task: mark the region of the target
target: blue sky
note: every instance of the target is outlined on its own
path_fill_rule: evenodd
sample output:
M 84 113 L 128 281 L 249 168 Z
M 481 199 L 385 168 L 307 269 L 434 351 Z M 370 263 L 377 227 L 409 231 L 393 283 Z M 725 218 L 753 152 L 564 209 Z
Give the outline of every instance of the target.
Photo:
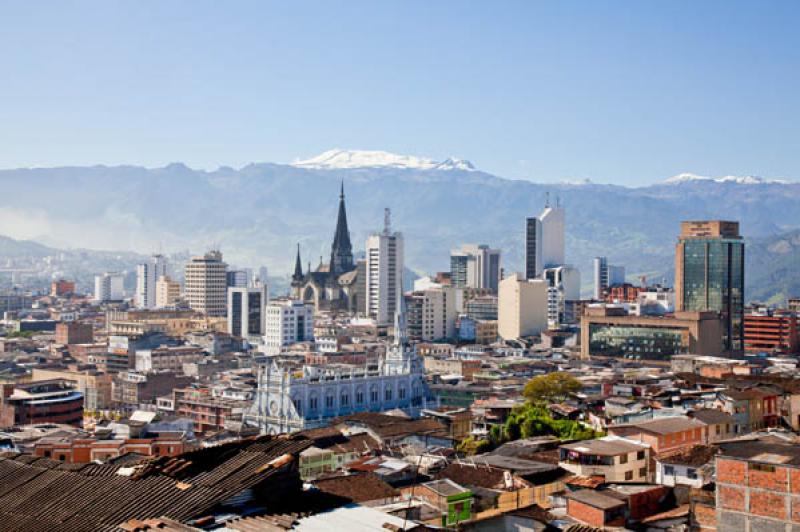
M 484 2 L 408 1 L 240 2 L 192 1 L 0 2 L 0 167 L 112 164 L 159 166 L 178 160 L 194 167 L 240 166 L 255 161 L 286 162 L 315 155 L 329 148 L 378 149 L 442 159 L 451 155 L 472 160 L 479 168 L 507 177 L 547 181 L 586 179 L 622 184 L 647 184 L 684 171 L 713 176 L 732 174 L 794 179 L 800 177 L 800 33 L 796 29 L 800 7 L 798 2 Z

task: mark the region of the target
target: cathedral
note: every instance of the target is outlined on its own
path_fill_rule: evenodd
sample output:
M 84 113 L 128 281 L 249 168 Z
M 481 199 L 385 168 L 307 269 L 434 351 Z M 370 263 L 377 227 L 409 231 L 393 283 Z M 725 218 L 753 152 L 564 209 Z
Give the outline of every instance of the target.
M 294 272 L 291 285 L 294 298 L 313 304 L 316 311 L 346 311 L 354 313 L 363 313 L 364 307 L 363 283 L 365 274 L 363 264 L 354 261 L 347 221 L 345 203 L 344 188 L 342 183 L 336 227 L 331 250 L 330 263 L 321 265 L 313 272 L 309 266 L 307 273 L 303 273 L 299 244 L 298 245 Z

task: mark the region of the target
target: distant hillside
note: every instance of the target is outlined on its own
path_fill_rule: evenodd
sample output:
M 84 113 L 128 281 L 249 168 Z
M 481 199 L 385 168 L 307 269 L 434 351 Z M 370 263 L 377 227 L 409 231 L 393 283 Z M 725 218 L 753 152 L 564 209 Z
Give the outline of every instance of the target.
M 684 176 L 651 186 L 634 188 L 589 183 L 550 185 L 503 179 L 475 169 L 469 162 L 453 160 L 440 163 L 412 157 L 337 151 L 293 165 L 253 164 L 238 170 L 223 168 L 210 172 L 194 170 L 178 163 L 154 170 L 131 166 L 8 170 L 0 172 L 5 193 L 0 198 L 0 232 L 57 247 L 131 250 L 143 254 L 159 249 L 197 253 L 211 246 L 221 247 L 227 261 L 242 266 L 268 266 L 273 274 L 289 274 L 293 265 L 295 246 L 300 242 L 304 267 L 327 259 L 334 228 L 340 180 L 344 180 L 352 239 L 356 250 L 362 250 L 365 237 L 383 226 L 383 208 L 391 207 L 393 226 L 406 234 L 406 265 L 421 274 L 449 268 L 449 249 L 465 242 L 487 243 L 502 249 L 505 270 L 514 271 L 522 267 L 524 218 L 541 212 L 548 194 L 552 201 L 558 196 L 567 209 L 567 260 L 580 268 L 585 286 L 591 280 L 591 258 L 605 254 L 612 263 L 625 265 L 632 280 L 644 273 L 650 280 L 671 282 L 674 247 L 681 220 L 719 218 L 740 220 L 743 233 L 756 245 L 800 228 L 800 185 L 749 178 L 710 179 Z M 792 289 L 791 279 L 800 278 L 787 259 L 784 271 L 770 279 L 748 267 L 749 293 L 765 300 Z M 766 256 L 778 259 L 787 255 L 770 251 Z M 772 271 L 766 261 L 760 271 Z
M 752 240 L 748 242 L 746 253 L 747 261 L 746 269 L 747 295 L 749 300 L 780 304 L 788 297 L 800 297 L 800 231 L 796 230 L 777 236 Z

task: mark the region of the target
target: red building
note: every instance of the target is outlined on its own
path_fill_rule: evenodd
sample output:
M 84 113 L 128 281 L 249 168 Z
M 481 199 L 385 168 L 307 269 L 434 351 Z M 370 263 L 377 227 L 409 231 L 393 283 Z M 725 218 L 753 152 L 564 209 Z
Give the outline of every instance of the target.
M 250 402 L 218 397 L 213 397 L 208 389 L 181 388 L 173 391 L 175 411 L 178 416 L 192 419 L 196 432 L 215 431 L 224 429 L 227 421 L 241 421 L 245 409 L 249 406 Z
M 798 349 L 798 332 L 797 315 L 793 312 L 776 310 L 769 312 L 745 314 L 744 319 L 744 342 L 745 350 L 751 352 L 790 353 L 796 353 Z
M 647 290 L 647 289 L 627 283 L 610 286 L 605 292 L 605 301 L 609 303 L 620 302 L 620 303 L 624 302 L 633 303 L 637 301 L 639 293 Z
M 35 444 L 34 455 L 57 460 L 67 463 L 88 463 L 96 460 L 104 461 L 130 453 L 153 457 L 166 456 L 176 456 L 190 449 L 184 436 L 177 436 L 173 438 L 98 439 L 94 438 L 82 438 L 62 440 L 51 440 L 45 439 Z
M 73 294 L 75 293 L 75 282 L 62 279 L 51 282 L 50 296 L 63 296 Z
M 74 382 L 63 379 L 44 380 L 21 384 L 0 384 L 0 428 L 6 428 L 17 425 L 48 423 L 58 423 L 78 426 L 82 425 L 84 397 L 76 388 Z

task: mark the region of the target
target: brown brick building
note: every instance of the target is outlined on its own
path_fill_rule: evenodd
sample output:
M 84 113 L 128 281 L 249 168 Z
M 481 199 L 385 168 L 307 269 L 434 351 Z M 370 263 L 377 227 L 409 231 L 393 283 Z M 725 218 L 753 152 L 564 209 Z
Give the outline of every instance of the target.
M 58 323 L 55 328 L 55 343 L 63 345 L 80 344 L 91 344 L 94 340 L 92 324 L 76 322 L 66 322 L 64 323 Z
M 800 447 L 786 443 L 774 443 L 756 440 L 734 442 L 722 445 L 720 453 L 716 460 L 717 488 L 716 496 L 717 526 L 719 530 L 782 531 L 800 529 Z

